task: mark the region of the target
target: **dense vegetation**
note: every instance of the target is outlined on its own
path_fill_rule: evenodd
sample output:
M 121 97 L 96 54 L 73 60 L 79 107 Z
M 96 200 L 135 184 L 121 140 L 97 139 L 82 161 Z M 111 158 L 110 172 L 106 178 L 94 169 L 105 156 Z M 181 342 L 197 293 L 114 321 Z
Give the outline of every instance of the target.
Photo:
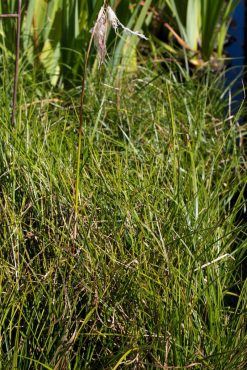
M 77 89 L 58 97 L 53 92 L 54 103 L 48 104 L 49 95 L 41 84 L 20 87 L 21 100 L 17 127 L 13 128 L 9 125 L 9 103 L 1 107 L 1 205 L 1 368 L 100 369 L 123 367 L 150 369 L 171 366 L 217 369 L 244 369 L 246 357 L 246 336 L 244 319 L 246 312 L 246 286 L 241 276 L 241 266 L 246 245 L 244 226 L 238 216 L 243 206 L 243 194 L 246 177 L 243 148 L 237 144 L 240 133 L 237 123 L 238 117 L 226 116 L 224 107 L 226 99 L 208 73 L 201 82 L 176 72 L 158 74 L 150 68 L 139 68 L 138 75 L 122 78 L 115 87 L 106 83 L 109 76 L 101 76 L 101 81 L 94 78 L 88 80 L 80 180 L 80 215 L 77 239 L 73 239 L 73 201 L 78 123 L 77 108 L 79 98 Z M 1 101 L 7 102 L 6 90 L 1 88 Z
M 210 69 L 192 70 L 185 64 L 169 61 L 154 48 L 149 56 L 140 57 L 134 68 L 126 69 L 116 64 L 114 49 L 111 53 L 112 59 L 100 69 L 89 63 L 85 92 L 82 149 L 79 161 L 79 203 L 77 220 L 74 210 L 78 145 L 80 82 L 72 80 L 73 88 L 65 90 L 51 85 L 48 76 L 38 65 L 33 69 L 22 60 L 18 94 L 19 102 L 15 127 L 11 125 L 12 66 L 7 48 L 2 47 L 0 63 L 0 125 L 0 370 L 19 369 L 79 370 L 84 369 L 180 369 L 245 370 L 247 365 L 246 304 L 247 287 L 244 266 L 246 256 L 245 191 L 247 177 L 244 144 L 246 125 L 239 126 L 239 119 L 245 115 L 244 105 L 232 115 L 230 86 L 224 88 L 224 74 L 212 73 Z

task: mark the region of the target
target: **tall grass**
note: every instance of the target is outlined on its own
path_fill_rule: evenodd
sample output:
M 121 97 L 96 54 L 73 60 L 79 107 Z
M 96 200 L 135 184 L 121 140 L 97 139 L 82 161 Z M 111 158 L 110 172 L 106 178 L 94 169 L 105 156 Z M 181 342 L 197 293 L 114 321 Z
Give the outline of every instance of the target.
M 246 250 L 246 230 L 238 215 L 243 211 L 246 176 L 243 148 L 237 144 L 240 133 L 237 123 L 239 116 L 227 116 L 220 80 L 207 74 L 200 80 L 175 69 L 169 73 L 160 72 L 155 65 L 145 66 L 129 79 L 128 74 L 113 86 L 108 84 L 109 76 L 102 73 L 100 82 L 89 75 L 86 90 L 83 148 L 81 157 L 78 238 L 73 240 L 73 205 L 78 119 L 78 88 L 57 97 L 54 91 L 49 105 L 44 99 L 52 95 L 40 84 L 31 84 L 26 81 L 20 88 L 20 104 L 16 128 L 9 126 L 10 106 L 6 88 L 0 87 L 1 112 L 0 149 L 0 212 L 1 216 L 0 235 L 0 336 L 1 340 L 0 369 L 136 369 L 179 368 L 241 370 L 246 369 L 246 283 L 241 275 L 243 260 Z M 7 74 L 4 82 L 7 87 L 8 78 Z M 241 135 L 246 132 L 243 125 Z

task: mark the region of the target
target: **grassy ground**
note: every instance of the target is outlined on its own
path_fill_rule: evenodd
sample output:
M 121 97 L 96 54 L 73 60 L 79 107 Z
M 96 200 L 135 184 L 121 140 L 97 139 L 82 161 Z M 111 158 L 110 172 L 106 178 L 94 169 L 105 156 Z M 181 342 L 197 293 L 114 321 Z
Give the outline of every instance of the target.
M 106 76 L 89 78 L 86 92 L 85 115 L 80 172 L 80 192 L 77 237 L 73 239 L 75 221 L 73 216 L 76 160 L 78 143 L 78 114 L 79 88 L 59 96 L 45 88 L 43 84 L 20 83 L 20 104 L 16 128 L 10 126 L 10 86 L 6 75 L 5 88 L 1 87 L 0 144 L 0 244 L 0 300 L 0 369 L 76 369 L 200 369 L 245 370 L 247 357 L 246 316 L 246 283 L 242 275 L 242 266 L 246 247 L 245 228 L 240 216 L 243 211 L 243 194 L 246 181 L 246 168 L 240 136 L 245 134 L 243 126 L 241 135 L 237 123 L 239 115 L 232 116 L 226 111 L 227 93 L 223 97 L 219 79 L 208 74 L 199 78 L 189 78 L 181 71 L 160 74 L 153 68 L 140 68 L 136 76 L 126 76 L 113 87 Z M 40 99 L 58 98 L 50 104 Z

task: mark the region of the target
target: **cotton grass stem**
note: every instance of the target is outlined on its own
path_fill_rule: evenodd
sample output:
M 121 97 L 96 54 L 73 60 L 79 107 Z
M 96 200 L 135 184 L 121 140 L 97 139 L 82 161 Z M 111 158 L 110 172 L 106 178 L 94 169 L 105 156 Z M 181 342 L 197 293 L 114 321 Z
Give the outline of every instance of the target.
M 13 90 L 12 107 L 12 124 L 14 127 L 15 123 L 15 114 L 16 110 L 17 92 L 18 81 L 19 69 L 19 58 L 20 42 L 21 22 L 21 11 L 22 1 L 18 0 L 18 9 L 17 13 L 1 14 L 0 15 L 0 19 L 11 18 L 17 18 L 17 25 L 16 40 L 16 44 L 15 65 L 14 86 Z
M 77 237 L 77 232 L 79 212 L 79 198 L 80 176 L 80 166 L 81 160 L 82 138 L 83 133 L 84 111 L 84 105 L 85 91 L 85 87 L 87 75 L 88 62 L 93 40 L 94 40 L 96 29 L 97 24 L 99 20 L 101 9 L 100 11 L 97 20 L 92 32 L 86 53 L 84 66 L 82 78 L 81 92 L 80 103 L 79 126 L 78 143 L 77 157 L 76 168 L 76 184 L 75 188 L 74 211 L 75 222 L 74 227 L 74 233 L 73 235 L 74 241 Z M 103 10 L 105 10 L 108 5 L 108 0 L 104 0 Z
M 74 229 L 74 240 L 77 236 L 77 230 L 79 211 L 79 196 L 80 174 L 80 163 L 82 144 L 83 125 L 84 113 L 84 108 L 85 86 L 87 75 L 87 70 L 89 57 L 93 40 L 98 53 L 100 66 L 103 63 L 107 52 L 106 47 L 106 43 L 108 27 L 110 25 L 116 32 L 119 27 L 130 34 L 136 36 L 146 39 L 146 37 L 139 32 L 135 32 L 129 29 L 122 24 L 117 17 L 115 13 L 109 5 L 108 0 L 104 0 L 103 5 L 99 11 L 97 19 L 93 28 L 92 29 L 92 33 L 86 53 L 83 73 L 82 80 L 81 92 L 80 105 L 79 126 L 78 145 L 77 157 L 76 174 L 75 197 L 74 204 L 75 224 Z
M 84 106 L 85 90 L 85 86 L 87 75 L 87 70 L 90 52 L 91 51 L 92 43 L 94 35 L 94 31 L 92 33 L 86 53 L 83 73 L 82 80 L 81 90 L 80 105 L 79 124 L 78 145 L 77 155 L 76 172 L 76 182 L 75 191 L 74 210 L 75 218 L 74 235 L 74 239 L 76 239 L 77 235 L 77 230 L 79 211 L 79 196 L 80 174 L 80 163 L 82 144 L 83 127 L 84 117 Z
M 16 44 L 16 51 L 15 70 L 14 84 L 13 97 L 12 116 L 12 125 L 16 124 L 15 123 L 15 114 L 16 110 L 17 92 L 18 80 L 19 70 L 19 58 L 20 42 L 21 22 L 21 9 L 22 1 L 20 0 L 18 0 L 18 4 L 17 23 Z

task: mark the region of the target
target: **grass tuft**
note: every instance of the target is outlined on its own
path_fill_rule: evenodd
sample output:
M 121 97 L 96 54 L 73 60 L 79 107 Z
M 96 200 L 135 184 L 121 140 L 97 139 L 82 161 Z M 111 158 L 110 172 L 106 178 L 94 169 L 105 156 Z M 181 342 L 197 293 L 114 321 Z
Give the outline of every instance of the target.
M 240 130 L 237 124 L 240 113 L 233 117 L 227 116 L 219 78 L 207 74 L 199 80 L 193 77 L 187 79 L 176 70 L 158 74 L 154 68 L 140 68 L 135 76 L 126 76 L 113 86 L 107 83 L 107 76 L 102 76 L 100 83 L 89 76 L 86 87 L 85 114 L 80 169 L 77 239 L 73 239 L 73 198 L 75 190 L 75 167 L 77 160 L 79 90 L 75 89 L 47 104 L 52 95 L 41 84 L 20 86 L 20 105 L 16 128 L 10 127 L 10 103 L 1 106 L 0 155 L 0 213 L 1 217 L 0 234 L 0 298 L 0 369 L 7 369 L 144 369 L 158 369 L 179 368 L 239 370 L 246 368 L 246 282 L 243 275 L 243 262 L 246 255 L 246 229 L 240 214 L 244 212 L 244 192 L 246 181 L 246 165 L 243 146 L 238 145 Z M 11 101 L 7 91 L 0 87 L 0 99 L 3 103 Z M 245 126 L 241 126 L 241 136 L 245 135 Z

